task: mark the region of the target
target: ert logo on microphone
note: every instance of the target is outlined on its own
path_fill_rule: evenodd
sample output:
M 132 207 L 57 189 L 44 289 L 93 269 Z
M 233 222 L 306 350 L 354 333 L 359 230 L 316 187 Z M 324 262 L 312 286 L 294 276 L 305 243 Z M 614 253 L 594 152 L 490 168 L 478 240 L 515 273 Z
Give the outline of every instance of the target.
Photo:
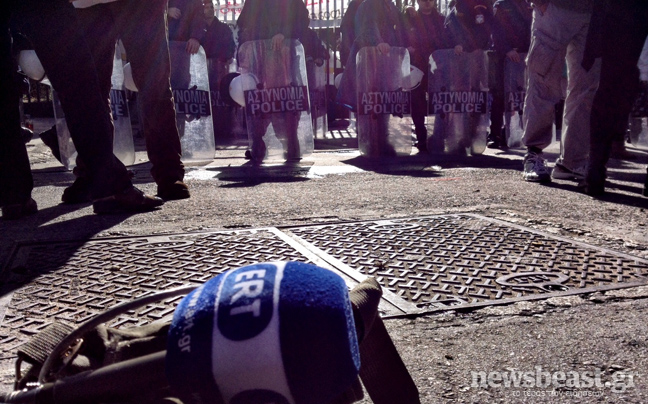
M 252 338 L 263 332 L 270 322 L 273 315 L 273 296 L 275 284 L 276 269 L 275 265 L 260 265 L 253 268 L 243 268 L 234 271 L 228 275 L 224 282 L 218 303 L 218 314 L 217 325 L 222 335 L 230 340 L 241 341 Z

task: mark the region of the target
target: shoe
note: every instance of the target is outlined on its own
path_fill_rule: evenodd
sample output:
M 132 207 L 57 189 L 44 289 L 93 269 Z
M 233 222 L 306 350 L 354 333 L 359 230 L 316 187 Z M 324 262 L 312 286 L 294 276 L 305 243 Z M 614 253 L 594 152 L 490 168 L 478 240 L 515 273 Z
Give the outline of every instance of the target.
M 573 170 L 568 169 L 563 165 L 559 163 L 556 163 L 552 171 L 551 175 L 553 179 L 570 180 L 582 181 L 585 177 L 587 171 L 585 166 L 577 168 Z
M 548 170 L 547 170 L 545 161 L 540 154 L 530 151 L 524 156 L 524 163 L 523 180 L 531 182 L 538 182 L 542 183 L 551 182 L 551 177 Z
M 137 213 L 152 211 L 165 203 L 161 198 L 147 195 L 143 192 L 135 187 L 131 186 L 125 190 L 114 195 L 96 200 L 92 203 L 95 214 Z
M 73 184 L 65 189 L 62 196 L 62 202 L 66 204 L 75 204 L 86 203 L 91 202 L 90 192 L 89 187 L 90 186 L 89 181 L 86 177 L 77 177 Z
M 21 136 L 25 144 L 29 143 L 32 140 L 33 136 L 33 131 L 28 128 L 21 126 L 20 132 L 21 130 Z
M 417 141 L 415 145 L 415 147 L 418 149 L 418 153 L 421 154 L 427 154 L 428 152 L 428 150 L 426 142 Z
M 158 185 L 158 189 L 157 196 L 165 201 L 174 200 L 186 199 L 190 197 L 190 193 L 187 185 L 183 182 L 178 180 L 178 181 Z
M 2 207 L 2 218 L 6 220 L 16 220 L 28 215 L 34 214 L 38 211 L 37 204 L 35 200 L 30 197 L 26 202 L 22 203 L 9 205 Z
M 60 150 L 59 146 L 58 137 L 56 126 L 52 126 L 51 128 L 45 131 L 40 133 L 39 136 L 43 143 L 49 148 L 56 159 L 61 162 Z
M 579 182 L 578 187 L 585 193 L 591 196 L 596 197 L 603 195 L 605 193 L 606 167 L 598 167 L 590 166 L 587 171 L 585 178 Z
M 507 148 L 506 141 L 501 138 L 503 137 L 490 134 L 489 134 L 487 138 L 487 148 L 492 149 L 499 149 L 503 150 Z

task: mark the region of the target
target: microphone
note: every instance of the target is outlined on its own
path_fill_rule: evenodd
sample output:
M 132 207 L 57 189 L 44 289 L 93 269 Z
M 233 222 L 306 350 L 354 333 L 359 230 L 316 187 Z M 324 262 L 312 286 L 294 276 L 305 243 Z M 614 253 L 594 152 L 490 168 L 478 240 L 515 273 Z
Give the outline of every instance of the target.
M 309 264 L 297 262 L 272 262 L 245 266 L 217 276 L 186 296 L 176 309 L 169 333 L 166 364 L 167 376 L 172 388 L 178 392 L 185 403 L 219 402 L 219 396 L 227 404 L 267 403 L 286 404 L 328 404 L 345 391 L 357 378 L 360 364 L 358 343 L 348 290 L 343 279 L 331 271 Z
M 170 326 L 167 342 L 167 350 L 114 364 L 68 377 L 27 390 L 17 391 L 0 397 L 0 403 L 65 404 L 92 402 L 125 402 L 151 392 L 171 389 L 171 395 L 180 398 L 184 404 L 212 403 L 217 404 L 330 404 L 357 382 L 360 366 L 358 339 L 349 293 L 344 280 L 332 271 L 309 264 L 297 262 L 269 262 L 246 266 L 224 272 L 191 292 L 179 303 Z

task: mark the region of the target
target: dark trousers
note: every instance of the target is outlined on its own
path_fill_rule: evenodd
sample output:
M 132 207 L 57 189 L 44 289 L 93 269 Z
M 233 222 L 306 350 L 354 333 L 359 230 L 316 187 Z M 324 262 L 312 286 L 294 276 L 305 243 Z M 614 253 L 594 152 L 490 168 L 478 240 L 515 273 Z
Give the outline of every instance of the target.
M 132 186 L 126 167 L 113 155 L 113 127 L 106 99 L 100 95 L 98 78 L 90 51 L 80 29 L 74 8 L 67 0 L 14 0 L 9 2 L 15 26 L 30 39 L 52 85 L 57 92 L 62 105 L 73 142 L 80 158 L 84 161 L 91 179 L 90 191 L 93 199 L 109 196 L 126 189 Z
M 426 147 L 428 132 L 425 123 L 425 119 L 428 114 L 428 106 L 426 98 L 426 94 L 428 89 L 428 74 L 427 69 L 421 69 L 424 71 L 424 75 L 420 85 L 411 91 L 411 117 L 414 124 L 416 137 L 419 147 L 421 146 Z
M 589 167 L 592 175 L 601 176 L 609 159 L 611 144 L 615 139 L 622 139 L 627 127 L 629 115 L 638 90 L 639 76 L 637 64 L 644 43 L 648 34 L 648 3 L 644 1 L 611 1 L 603 33 L 603 49 L 600 82 L 593 103 L 591 117 L 591 138 Z
M 9 13 L 5 10 L 0 10 L 0 114 L 3 118 L 0 118 L 0 206 L 22 203 L 30 198 L 33 187 L 33 182 L 30 165 L 25 145 L 20 134 L 19 97 L 20 93 L 18 83 L 17 68 L 11 54 L 11 38 L 9 32 Z
M 495 52 L 488 52 L 488 71 L 489 87 L 492 98 L 490 117 L 491 122 L 490 131 L 491 136 L 505 143 L 502 131 L 504 123 L 505 102 L 504 79 L 504 69 L 506 61 L 506 56 L 498 54 Z
M 134 83 L 139 90 L 138 99 L 142 114 L 141 126 L 145 137 L 148 156 L 152 164 L 151 173 L 157 184 L 171 183 L 183 179 L 184 167 L 181 161 L 181 146 L 175 116 L 175 110 L 170 83 L 170 64 L 166 22 L 166 14 L 167 0 L 121 0 L 116 2 L 97 5 L 77 11 L 96 64 L 102 96 L 105 101 L 109 98 L 116 40 L 121 39 L 126 50 L 132 69 Z

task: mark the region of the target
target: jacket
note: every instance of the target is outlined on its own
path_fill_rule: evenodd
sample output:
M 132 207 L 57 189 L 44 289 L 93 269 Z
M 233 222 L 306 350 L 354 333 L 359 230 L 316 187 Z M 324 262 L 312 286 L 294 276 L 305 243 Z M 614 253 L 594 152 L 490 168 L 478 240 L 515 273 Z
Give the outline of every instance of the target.
M 300 40 L 308 28 L 310 22 L 308 10 L 305 4 L 302 0 L 247 0 L 237 21 L 237 25 L 239 29 L 238 37 L 239 39 L 239 45 L 247 41 L 258 40 L 267 40 L 278 34 L 283 34 L 285 38 Z
M 415 16 L 405 15 L 405 24 L 407 28 L 409 37 L 409 45 L 415 49 L 411 54 L 411 64 L 424 71 L 427 71 L 429 61 L 429 57 L 435 50 L 449 48 L 444 27 L 444 17 L 435 8 L 431 14 L 427 15 L 417 11 Z
M 493 14 L 492 37 L 494 50 L 501 56 L 514 49 L 521 53 L 527 53 L 530 45 L 532 14 L 532 9 L 525 0 L 497 0 L 493 7 Z
M 491 4 L 489 0 L 458 0 L 446 19 L 445 25 L 447 32 L 450 47 L 461 45 L 466 52 L 471 52 L 478 49 L 485 50 L 489 49 L 491 42 L 491 38 L 493 18 Z

